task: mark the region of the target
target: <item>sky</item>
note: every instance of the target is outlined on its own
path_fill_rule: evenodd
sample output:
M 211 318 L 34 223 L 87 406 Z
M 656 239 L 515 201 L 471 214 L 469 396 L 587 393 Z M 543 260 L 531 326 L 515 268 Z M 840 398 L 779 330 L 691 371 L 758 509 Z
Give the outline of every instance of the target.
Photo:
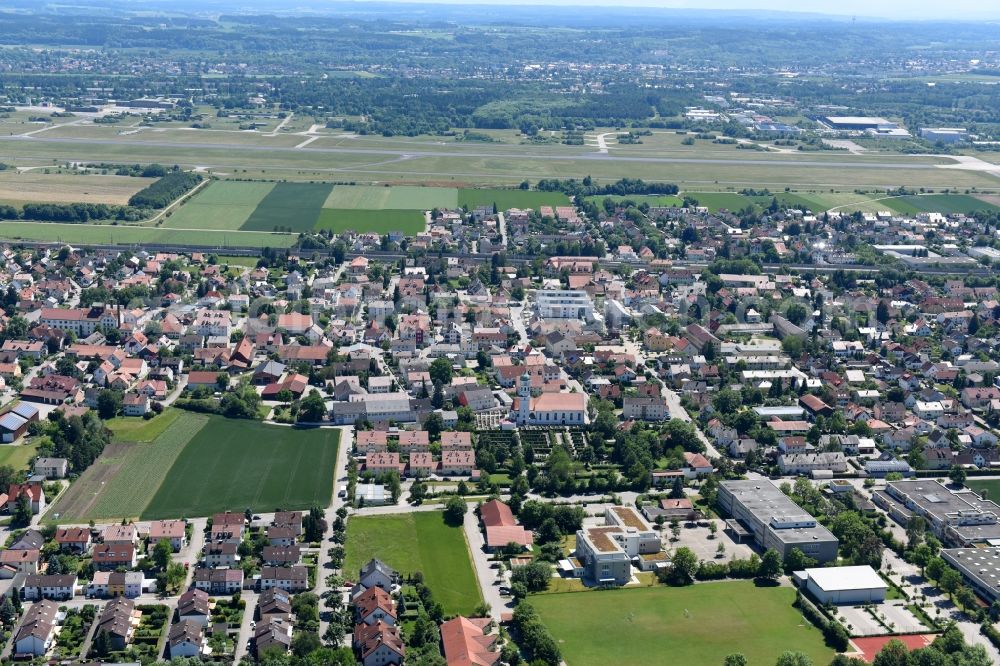
M 880 17 L 907 20 L 941 19 L 954 20 L 1000 20 L 1000 0 L 902 0 L 623 0 L 616 2 L 609 0 L 511 0 L 511 4 L 532 5 L 559 5 L 620 6 L 722 10 L 726 9 L 743 10 L 749 9 L 821 13 L 841 16 Z M 495 0 L 429 0 L 435 2 L 446 2 L 454 4 L 503 4 Z

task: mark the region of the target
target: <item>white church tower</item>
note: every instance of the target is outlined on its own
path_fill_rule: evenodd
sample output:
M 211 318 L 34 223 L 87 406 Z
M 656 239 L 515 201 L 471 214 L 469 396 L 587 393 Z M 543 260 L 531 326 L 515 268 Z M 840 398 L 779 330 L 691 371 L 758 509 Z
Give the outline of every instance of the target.
M 518 389 L 519 405 L 517 420 L 518 425 L 527 425 L 529 420 L 531 397 L 531 379 L 529 374 L 526 370 L 520 377 Z

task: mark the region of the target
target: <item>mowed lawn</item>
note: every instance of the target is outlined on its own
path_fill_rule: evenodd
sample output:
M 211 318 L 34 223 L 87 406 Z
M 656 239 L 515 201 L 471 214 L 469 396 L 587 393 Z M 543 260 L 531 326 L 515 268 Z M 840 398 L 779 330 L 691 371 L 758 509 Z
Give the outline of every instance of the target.
M 413 236 L 425 229 L 425 217 L 424 212 L 417 210 L 374 210 L 352 209 L 332 209 L 328 208 L 322 210 L 316 225 L 316 229 L 329 229 L 337 233 L 349 230 L 361 233 L 370 232 L 384 234 L 393 231 L 399 231 L 408 236 Z
M 206 516 L 226 510 L 242 511 L 248 508 L 255 511 L 298 510 L 328 506 L 332 498 L 334 470 L 340 435 L 339 429 L 301 429 L 263 424 L 252 421 L 211 417 L 206 425 L 190 440 L 169 470 L 163 482 L 142 514 L 143 519 L 158 519 L 182 516 Z
M 423 573 L 425 582 L 432 590 L 435 600 L 442 604 L 445 613 L 469 615 L 482 600 L 462 527 L 451 527 L 444 522 L 443 513 L 434 511 L 378 516 L 356 516 L 349 519 L 348 524 L 344 572 L 349 579 L 357 574 L 361 566 L 373 557 L 379 558 L 404 575 L 419 571 Z
M 167 228 L 238 230 L 249 218 L 264 198 L 271 192 L 276 184 L 268 182 L 238 181 L 216 181 L 209 184 L 164 220 L 163 226 Z
M 966 485 L 978 494 L 982 495 L 983 491 L 986 491 L 988 499 L 996 501 L 1000 498 L 1000 479 L 982 479 L 970 478 L 966 481 Z
M 287 231 L 295 233 L 313 230 L 333 185 L 325 183 L 299 183 L 283 182 L 276 183 L 269 193 L 263 197 L 250 216 L 239 228 L 245 231 Z
M 794 590 L 787 587 L 756 587 L 750 580 L 699 584 L 683 588 L 663 587 L 535 595 L 529 599 L 559 644 L 565 661 L 574 666 L 602 666 L 606 664 L 657 665 L 665 663 L 688 664 L 721 664 L 727 655 L 737 652 L 744 654 L 750 664 L 773 664 L 785 650 L 798 650 L 810 656 L 815 664 L 827 664 L 835 653 L 824 645 L 822 634 L 793 607 Z
M 458 191 L 458 205 L 473 208 L 479 206 L 496 206 L 500 212 L 511 208 L 530 209 L 537 209 L 543 206 L 562 206 L 570 204 L 568 196 L 561 192 L 549 192 L 514 189 L 488 188 L 465 188 Z

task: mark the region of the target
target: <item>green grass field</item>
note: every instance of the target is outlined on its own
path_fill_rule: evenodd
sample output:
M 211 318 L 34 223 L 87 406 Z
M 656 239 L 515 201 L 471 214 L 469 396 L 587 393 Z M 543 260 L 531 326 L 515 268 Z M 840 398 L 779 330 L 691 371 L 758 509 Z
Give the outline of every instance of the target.
M 720 192 L 685 192 L 685 194 L 698 201 L 699 205 L 706 207 L 711 211 L 714 212 L 724 208 L 732 212 L 736 212 L 747 206 L 753 206 L 755 202 L 751 199 L 742 195 L 736 193 Z
M 425 221 L 424 212 L 417 210 L 375 210 L 353 209 L 334 209 L 326 208 L 321 211 L 316 225 L 316 229 L 330 229 L 337 233 L 347 230 L 352 230 L 359 233 L 372 232 L 382 234 L 392 231 L 399 231 L 411 237 L 425 229 Z
M 821 633 L 793 607 L 794 590 L 787 587 L 756 587 L 749 581 L 703 583 L 683 588 L 662 587 L 536 595 L 529 599 L 559 644 L 565 661 L 574 666 L 602 666 L 615 663 L 639 666 L 664 664 L 667 654 L 671 664 L 721 664 L 727 655 L 737 652 L 744 654 L 750 664 L 771 665 L 785 650 L 797 650 L 811 657 L 815 664 L 827 664 L 833 656 L 833 651 L 825 646 Z
M 250 217 L 261 202 L 274 188 L 275 183 L 244 181 L 216 181 L 211 183 L 165 219 L 163 226 L 167 228 L 211 229 L 238 230 Z
M 156 519 L 183 516 L 204 516 L 224 510 L 242 511 L 247 508 L 258 511 L 297 510 L 328 506 L 332 498 L 334 469 L 341 431 L 334 429 L 299 429 L 261 424 L 257 422 L 213 417 L 190 440 L 169 470 L 142 514 L 143 519 Z
M 913 208 L 915 212 L 938 212 L 943 214 L 960 213 L 969 214 L 976 211 L 984 211 L 993 212 L 1000 211 L 1000 207 L 969 195 L 959 194 L 934 194 L 930 195 L 915 195 L 902 197 L 898 199 L 890 199 L 886 201 L 894 208 L 900 205 L 906 205 Z M 901 209 L 900 212 L 909 212 Z
M 36 437 L 30 443 L 24 444 L 20 444 L 0 445 L 0 465 L 8 465 L 18 471 L 27 467 L 28 464 L 36 454 L 38 446 L 38 438 Z
M 569 205 L 569 198 L 561 192 L 544 192 L 514 189 L 476 188 L 465 188 L 458 191 L 458 205 L 472 208 L 478 206 L 491 206 L 495 204 L 501 212 L 510 208 L 537 209 L 542 206 L 556 206 Z
M 652 207 L 679 207 L 683 205 L 683 197 L 670 195 L 648 195 L 626 196 L 610 196 L 594 195 L 585 198 L 599 207 L 603 205 L 604 199 L 609 198 L 616 202 L 627 200 L 633 201 L 637 204 L 645 203 Z
M 277 183 L 263 198 L 239 229 L 246 231 L 256 231 L 289 230 L 295 233 L 312 230 L 316 224 L 322 208 L 332 189 L 332 185 L 323 183 Z
M 115 439 L 120 441 L 149 442 L 160 436 L 180 418 L 186 413 L 175 408 L 168 408 L 160 415 L 148 421 L 141 418 L 120 416 L 105 421 L 105 425 L 114 433 Z
M 983 491 L 987 491 L 987 498 L 994 501 L 1000 500 L 1000 479 L 982 479 L 970 478 L 965 482 L 967 486 L 977 493 L 981 495 Z
M 336 185 L 327 198 L 324 207 L 331 209 L 355 209 L 378 210 L 388 209 L 425 211 L 436 207 L 452 209 L 458 207 L 458 190 L 453 188 L 410 186 L 352 186 Z
M 351 517 L 348 524 L 344 573 L 350 579 L 370 558 L 377 557 L 403 574 L 421 571 L 436 600 L 441 603 L 446 614 L 470 614 L 482 600 L 463 529 L 445 524 L 442 512 L 414 512 L 394 515 Z

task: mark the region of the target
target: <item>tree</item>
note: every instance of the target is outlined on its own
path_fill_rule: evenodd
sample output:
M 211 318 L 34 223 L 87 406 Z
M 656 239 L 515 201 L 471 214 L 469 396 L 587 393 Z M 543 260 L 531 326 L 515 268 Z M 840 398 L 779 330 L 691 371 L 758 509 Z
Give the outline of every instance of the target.
M 727 656 L 723 662 L 723 666 L 748 666 L 748 662 L 746 657 L 740 653 L 735 653 Z
M 152 559 L 157 568 L 165 571 L 172 561 L 173 549 L 169 539 L 163 538 L 158 541 L 154 547 L 152 555 Z
M 453 526 L 460 526 L 463 522 L 467 507 L 466 502 L 457 496 L 451 496 L 447 501 L 445 506 L 444 515 L 445 522 Z
M 877 306 L 876 311 L 876 318 L 879 323 L 885 324 L 888 322 L 890 314 L 888 304 L 884 300 L 880 300 Z
M 798 548 L 792 548 L 784 562 L 784 570 L 786 574 L 790 574 L 794 571 L 799 571 L 813 567 L 817 564 L 817 560 L 805 555 L 803 551 Z
M 939 557 L 932 557 L 927 563 L 924 569 L 926 576 L 932 580 L 936 581 L 940 580 L 941 576 L 948 567 L 948 565 L 946 561 Z
M 674 481 L 672 487 L 669 497 L 671 499 L 681 499 L 685 497 L 684 487 L 684 483 L 682 477 L 677 477 Z
M 97 635 L 94 639 L 92 649 L 94 656 L 99 657 L 107 657 L 109 654 L 111 649 L 111 645 L 107 631 L 98 631 Z
M 319 636 L 315 632 L 309 631 L 298 631 L 292 641 L 292 650 L 295 655 L 299 657 L 304 657 L 317 650 L 322 646 Z
M 429 367 L 429 373 L 431 381 L 436 384 L 446 385 L 450 384 L 453 375 L 452 364 L 447 358 L 442 357 L 434 360 Z
M 99 416 L 105 420 L 113 419 L 121 410 L 123 397 L 121 393 L 107 389 L 102 389 L 98 395 L 97 402 L 97 408 Z
M 782 571 L 782 559 L 780 554 L 773 548 L 769 548 L 763 555 L 757 574 L 759 578 L 770 580 L 776 580 Z
M 800 652 L 794 651 L 786 651 L 777 659 L 775 666 L 812 666 L 812 660 L 806 655 Z
M 786 318 L 793 324 L 797 326 L 805 320 L 808 314 L 805 307 L 797 303 L 793 303 L 786 309 Z
M 965 484 L 967 477 L 966 471 L 961 467 L 957 465 L 953 465 L 949 473 L 949 478 L 954 485 L 961 486 Z
M 31 503 L 26 492 L 22 492 L 18 497 L 15 504 L 15 508 L 12 514 L 12 523 L 17 526 L 25 526 L 30 524 L 33 515 Z
M 410 496 L 410 502 L 416 505 L 421 505 L 426 496 L 426 485 L 420 481 L 416 481 L 411 485 Z
M 544 562 L 534 561 L 526 565 L 516 567 L 512 570 L 511 577 L 512 583 L 520 583 L 524 585 L 529 592 L 539 592 L 547 589 L 552 573 L 550 566 Z
M 426 417 L 423 424 L 424 428 L 428 433 L 428 437 L 432 440 L 437 440 L 444 429 L 444 423 L 443 418 L 440 413 L 434 412 Z
M 325 402 L 322 396 L 318 390 L 312 389 L 307 396 L 301 401 L 297 420 L 310 423 L 316 423 L 324 420 L 327 413 Z
M 876 656 L 873 662 L 873 666 L 906 666 L 909 662 L 909 651 L 903 643 L 896 639 L 892 639 L 882 648 Z
M 962 583 L 961 575 L 955 569 L 948 567 L 942 572 L 938 581 L 938 586 L 941 590 L 950 595 L 957 591 Z
M 697 556 L 690 548 L 684 547 L 680 547 L 676 551 L 671 559 L 671 564 L 667 572 L 668 579 L 675 584 L 680 585 L 688 585 L 692 583 L 699 564 Z

